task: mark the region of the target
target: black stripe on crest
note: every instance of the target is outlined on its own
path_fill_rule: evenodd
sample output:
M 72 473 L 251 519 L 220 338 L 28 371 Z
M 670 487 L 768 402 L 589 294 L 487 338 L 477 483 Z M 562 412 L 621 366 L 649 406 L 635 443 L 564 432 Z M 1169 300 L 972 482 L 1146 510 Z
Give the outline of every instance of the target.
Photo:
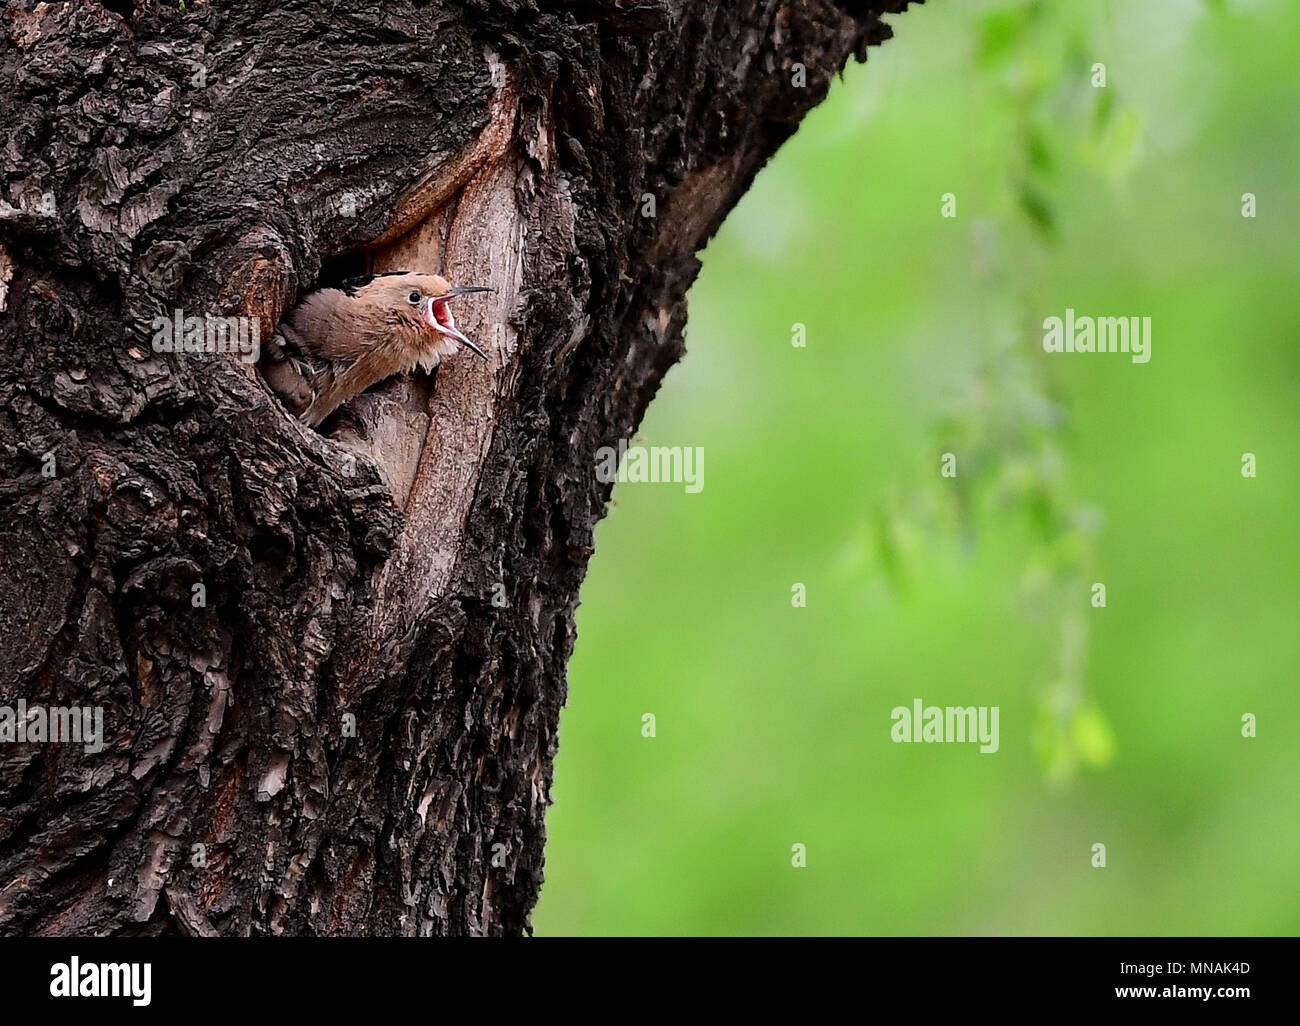
M 343 280 L 335 287 L 350 297 L 354 297 L 363 288 L 378 278 L 389 276 L 395 276 L 413 273 L 405 270 L 400 270 L 350 277 Z

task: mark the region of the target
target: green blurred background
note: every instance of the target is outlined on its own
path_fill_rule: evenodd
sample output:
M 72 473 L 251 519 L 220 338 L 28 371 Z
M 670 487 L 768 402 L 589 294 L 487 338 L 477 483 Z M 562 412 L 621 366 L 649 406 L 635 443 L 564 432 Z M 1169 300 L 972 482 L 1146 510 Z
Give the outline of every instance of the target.
M 768 167 L 707 249 L 691 302 L 687 359 L 669 375 L 636 440 L 705 449 L 703 492 L 668 484 L 618 484 L 585 587 L 548 827 L 547 879 L 534 923 L 543 934 L 1293 934 L 1300 931 L 1300 546 L 1298 202 L 1300 198 L 1300 5 L 1286 1 L 936 2 L 891 19 L 897 36 L 850 69 Z M 1001 746 L 892 744 L 890 710 L 920 697 L 929 705 L 999 705 Z M 1043 317 L 1079 314 L 1152 316 L 1152 359 L 1042 352 Z M 941 453 L 958 455 L 957 479 L 939 476 Z M 1241 476 L 1242 453 L 1257 454 L 1258 477 Z M 942 194 L 956 194 L 957 217 L 940 217 Z M 1107 608 L 1090 605 L 1095 581 L 1107 584 Z M 1242 714 L 1258 717 L 1258 737 L 1242 738 Z M 642 738 L 642 714 L 657 716 L 657 737 Z M 1241 216 L 1245 192 L 1257 195 L 1257 217 Z M 792 844 L 806 845 L 807 867 L 792 867 Z M 1096 842 L 1107 845 L 1107 868 L 1090 864 Z M 793 584 L 807 586 L 807 608 L 792 606 Z M 791 346 L 793 324 L 806 325 L 806 348 Z M 1094 63 L 1105 63 L 1106 88 L 1092 86 Z

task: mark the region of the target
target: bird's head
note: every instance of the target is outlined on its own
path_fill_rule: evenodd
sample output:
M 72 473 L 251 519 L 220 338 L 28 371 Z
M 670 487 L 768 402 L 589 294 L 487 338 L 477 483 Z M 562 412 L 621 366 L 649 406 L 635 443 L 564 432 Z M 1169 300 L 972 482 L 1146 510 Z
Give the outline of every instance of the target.
M 406 335 L 425 340 L 440 354 L 455 352 L 461 345 L 485 360 L 488 355 L 457 328 L 450 304 L 454 297 L 470 293 L 492 291 L 482 286 L 453 287 L 439 275 L 410 272 L 378 274 L 359 290 L 357 298 L 368 306 L 374 305 L 383 309 L 386 320 L 398 327 Z

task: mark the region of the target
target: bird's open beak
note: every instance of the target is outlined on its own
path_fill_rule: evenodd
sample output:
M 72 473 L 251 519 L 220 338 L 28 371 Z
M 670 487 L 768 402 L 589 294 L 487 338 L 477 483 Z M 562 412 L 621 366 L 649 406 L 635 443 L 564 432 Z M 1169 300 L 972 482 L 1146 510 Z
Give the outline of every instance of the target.
M 440 330 L 445 334 L 455 339 L 465 346 L 485 361 L 488 361 L 488 355 L 466 336 L 453 326 L 449 327 L 440 325 Z
M 453 288 L 444 295 L 433 297 L 429 301 L 427 315 L 428 322 L 433 329 L 459 342 L 486 362 L 489 356 L 457 328 L 450 309 L 445 302 L 455 296 L 479 292 L 492 292 L 491 288 L 471 286 Z

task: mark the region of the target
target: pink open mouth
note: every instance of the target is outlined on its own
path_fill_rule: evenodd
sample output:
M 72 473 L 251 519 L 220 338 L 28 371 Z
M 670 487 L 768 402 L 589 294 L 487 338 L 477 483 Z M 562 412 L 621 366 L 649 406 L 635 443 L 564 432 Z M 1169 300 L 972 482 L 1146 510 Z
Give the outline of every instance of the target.
M 486 361 L 488 358 L 486 353 L 475 344 L 457 328 L 446 298 L 433 297 L 429 299 L 424 311 L 424 320 L 431 329 L 460 343 Z

